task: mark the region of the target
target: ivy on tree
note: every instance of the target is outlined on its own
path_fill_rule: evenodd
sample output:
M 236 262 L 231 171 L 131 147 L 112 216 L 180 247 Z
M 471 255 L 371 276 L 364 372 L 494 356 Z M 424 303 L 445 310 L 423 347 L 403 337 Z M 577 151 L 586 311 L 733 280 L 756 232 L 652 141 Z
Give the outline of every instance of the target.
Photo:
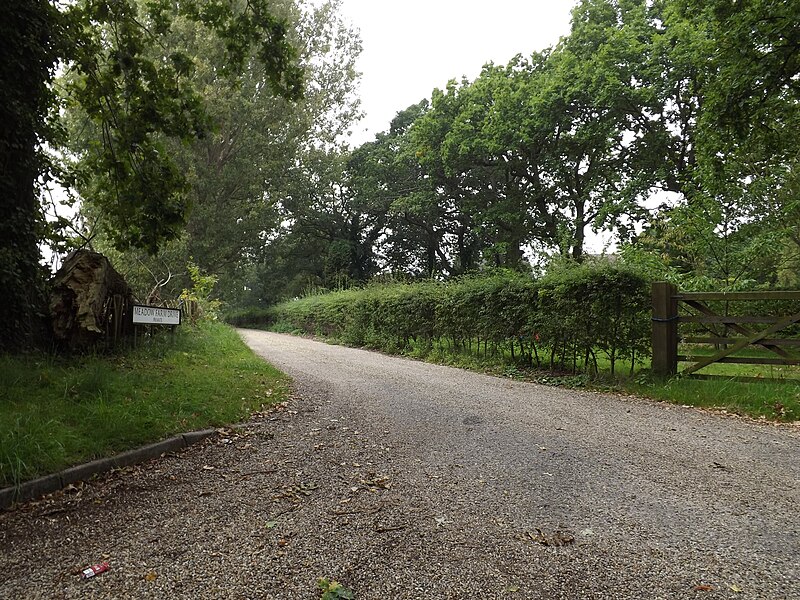
M 102 135 L 72 175 L 90 190 L 101 207 L 119 247 L 140 247 L 154 253 L 162 242 L 176 237 L 185 221 L 187 205 L 185 176 L 166 152 L 166 138 L 186 140 L 203 135 L 208 123 L 202 98 L 191 84 L 192 59 L 179 53 L 159 56 L 148 54 L 147 49 L 169 32 L 172 23 L 184 18 L 201 24 L 220 37 L 228 56 L 221 76 L 239 71 L 254 51 L 264 66 L 270 84 L 277 93 L 293 100 L 301 96 L 303 72 L 296 64 L 296 51 L 288 42 L 285 22 L 272 13 L 267 0 L 228 1 L 209 0 L 174 3 L 167 0 L 81 0 L 65 5 L 44 0 L 11 0 L 2 23 L 3 55 L 3 127 L 0 137 L 2 160 L 0 220 L 9 234 L 0 238 L 0 283 L 10 293 L 0 312 L 0 349 L 15 349 L 29 344 L 43 302 L 38 244 L 45 236 L 36 183 L 50 171 L 44 167 L 42 142 L 59 143 L 51 117 L 59 108 L 51 86 L 56 64 L 64 65 L 69 79 L 67 102 L 79 104 Z

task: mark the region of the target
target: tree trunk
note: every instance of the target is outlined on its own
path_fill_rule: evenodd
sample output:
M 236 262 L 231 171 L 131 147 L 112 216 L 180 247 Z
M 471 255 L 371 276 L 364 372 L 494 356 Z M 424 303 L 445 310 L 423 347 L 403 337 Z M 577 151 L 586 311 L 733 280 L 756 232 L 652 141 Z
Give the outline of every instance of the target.
M 0 351 L 17 351 L 45 344 L 45 315 L 44 270 L 40 263 L 39 245 L 43 220 L 35 186 L 41 167 L 37 145 L 44 130 L 44 117 L 47 111 L 48 89 L 54 58 L 52 35 L 53 9 L 47 0 L 7 0 L 0 25 L 0 38 L 5 49 L 3 59 L 0 63 L 0 151 L 0 287 L 3 297 L 0 307 Z
M 585 238 L 585 229 L 586 225 L 585 218 L 585 208 L 583 202 L 576 202 L 576 213 L 574 223 L 575 230 L 574 234 L 573 243 L 571 251 L 572 257 L 576 262 L 580 262 L 583 257 L 583 249 Z
M 98 253 L 82 250 L 71 254 L 53 278 L 50 305 L 51 319 L 54 339 L 60 344 L 71 350 L 82 350 L 91 348 L 99 342 L 105 341 L 113 313 L 113 299 L 116 295 L 122 299 L 120 308 L 129 307 L 132 302 L 132 295 L 128 285 L 106 257 Z M 129 328 L 125 327 L 120 333 L 127 333 Z

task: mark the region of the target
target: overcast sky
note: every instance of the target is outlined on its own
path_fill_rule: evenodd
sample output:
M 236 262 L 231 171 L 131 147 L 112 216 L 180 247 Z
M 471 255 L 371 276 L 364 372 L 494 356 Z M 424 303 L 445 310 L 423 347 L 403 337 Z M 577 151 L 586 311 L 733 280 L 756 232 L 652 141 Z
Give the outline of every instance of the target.
M 443 88 L 450 79 L 475 78 L 485 63 L 505 64 L 518 53 L 526 55 L 553 45 L 569 33 L 570 12 L 576 0 L 493 0 L 480 2 L 473 0 L 342 0 L 342 9 L 345 17 L 360 31 L 364 48 L 358 63 L 361 73 L 360 94 L 364 118 L 354 130 L 349 142 L 354 146 L 373 139 L 376 133 L 387 130 L 396 113 L 425 98 L 429 98 L 434 88 Z M 607 232 L 599 235 L 587 232 L 586 250 L 599 253 L 612 238 Z
M 342 0 L 343 15 L 362 33 L 363 49 L 359 62 L 362 78 L 360 88 L 364 119 L 352 134 L 351 142 L 354 146 L 372 139 L 375 133 L 387 130 L 390 122 L 397 112 L 431 95 L 434 88 L 443 88 L 449 79 L 475 78 L 485 63 L 505 64 L 516 54 L 528 55 L 558 42 L 559 38 L 569 33 L 570 10 L 576 3 L 572 0 L 493 0 L 488 2 L 471 0 Z

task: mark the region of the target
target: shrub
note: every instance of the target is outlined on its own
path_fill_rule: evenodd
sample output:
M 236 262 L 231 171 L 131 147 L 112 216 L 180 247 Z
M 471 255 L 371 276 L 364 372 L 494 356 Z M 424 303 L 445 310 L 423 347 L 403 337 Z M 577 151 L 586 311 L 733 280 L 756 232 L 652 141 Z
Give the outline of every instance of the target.
M 412 350 L 424 353 L 435 345 L 444 344 L 453 352 L 481 353 L 486 357 L 511 355 L 512 360 L 540 366 L 541 358 L 548 355 L 551 368 L 570 368 L 575 372 L 580 364 L 597 372 L 598 354 L 606 358 L 613 374 L 620 359 L 634 363 L 648 354 L 650 345 L 650 282 L 639 272 L 626 266 L 607 263 L 560 266 L 538 280 L 515 272 L 499 271 L 464 277 L 450 282 L 384 283 L 308 297 L 283 303 L 260 312 L 251 310 L 231 317 L 228 321 L 241 326 L 250 318 L 258 324 L 270 323 L 284 330 L 295 330 L 336 339 L 344 343 L 395 352 Z

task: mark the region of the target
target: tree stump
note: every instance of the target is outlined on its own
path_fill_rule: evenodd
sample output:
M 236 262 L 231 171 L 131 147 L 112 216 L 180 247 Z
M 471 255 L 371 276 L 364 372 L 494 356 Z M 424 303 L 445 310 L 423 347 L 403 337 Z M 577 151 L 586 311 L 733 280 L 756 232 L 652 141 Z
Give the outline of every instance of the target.
M 116 338 L 126 332 L 125 317 L 132 303 L 132 292 L 122 276 L 116 271 L 104 255 L 86 250 L 78 250 L 69 255 L 51 281 L 50 301 L 49 305 L 53 337 L 57 344 L 71 350 L 85 350 L 102 342 L 109 343 L 112 336 Z

